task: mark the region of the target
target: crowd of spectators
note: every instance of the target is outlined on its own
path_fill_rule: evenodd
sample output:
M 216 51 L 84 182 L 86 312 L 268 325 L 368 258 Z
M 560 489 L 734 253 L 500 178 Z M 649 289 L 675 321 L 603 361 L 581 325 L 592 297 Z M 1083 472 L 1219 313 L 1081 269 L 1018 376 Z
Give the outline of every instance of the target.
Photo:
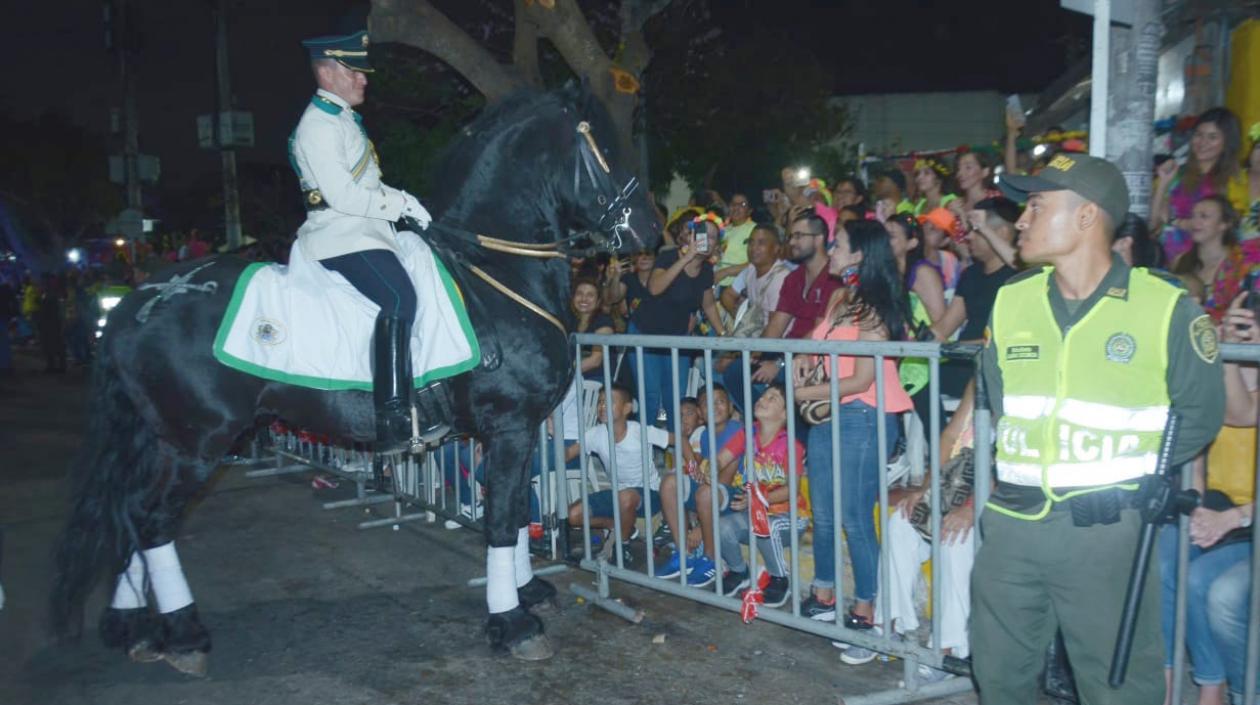
M 574 307 L 581 330 L 590 330 L 589 301 L 598 300 L 614 332 L 833 340 L 982 341 L 999 287 L 1026 266 L 1017 256 L 1021 205 L 1001 195 L 997 154 L 974 148 L 950 160 L 938 155 L 916 159 L 910 172 L 894 167 L 827 181 L 788 168 L 755 205 L 745 193 L 701 192 L 663 221 L 665 238 L 659 250 L 579 266 Z M 912 595 L 920 564 L 929 558 L 924 479 L 893 491 L 888 539 L 881 542 L 874 528 L 880 474 L 892 458 L 878 456 L 874 359 L 842 356 L 837 370 L 810 356 L 797 356 L 792 370 L 777 355 L 754 352 L 747 368 L 738 354 L 714 355 L 711 369 L 694 357 L 722 402 L 714 406 L 717 443 L 692 442 L 680 462 L 660 468 L 661 505 L 675 547 L 657 563 L 657 577 L 677 579 L 685 553 L 689 585 L 709 585 L 720 570 L 728 594 L 739 596 L 753 585 L 740 544 L 748 542 L 750 493 L 768 504 L 769 530 L 755 532 L 768 579 L 760 583 L 766 605 L 781 605 L 794 590 L 802 592 L 802 613 L 818 620 L 836 620 L 834 543 L 842 527 L 855 587 L 841 614 L 851 629 L 889 629 L 910 639 L 919 625 Z M 1218 107 L 1199 116 L 1184 164 L 1165 157 L 1152 166 L 1155 186 L 1151 217 L 1128 216 L 1117 228 L 1113 250 L 1126 265 L 1169 269 L 1216 322 L 1225 342 L 1260 342 L 1255 316 L 1260 309 L 1260 234 L 1260 125 L 1245 137 L 1230 111 Z M 1257 385 L 1255 368 L 1228 364 L 1228 426 L 1199 463 L 1197 483 L 1212 499 L 1192 516 L 1189 649 L 1202 705 L 1224 702 L 1226 689 L 1241 689 L 1251 548 L 1245 526 L 1253 501 Z M 942 511 L 943 648 L 958 657 L 969 654 L 966 631 L 974 511 L 970 498 L 972 363 L 943 363 L 941 393 L 963 402 L 941 435 L 943 482 L 958 490 Z M 686 397 L 691 357 L 684 349 L 674 378 L 667 350 L 647 350 L 640 370 L 628 345 L 624 363 L 616 366 L 620 393 L 632 400 L 636 374 L 644 378 L 646 408 L 624 412 L 673 430 L 672 399 L 682 398 L 684 432 L 704 430 L 708 405 Z M 926 360 L 888 358 L 882 390 L 886 447 L 902 453 L 897 437 L 930 415 Z M 788 522 L 786 477 L 790 450 L 783 418 L 797 413 L 800 486 L 799 526 Z M 795 531 L 813 554 L 813 581 L 808 590 L 792 583 L 782 551 Z M 745 373 L 749 375 L 757 454 L 750 467 L 742 464 Z M 839 474 L 833 468 L 829 399 L 831 375 L 837 375 L 841 398 Z M 1175 529 L 1168 529 L 1161 550 L 1167 611 L 1175 584 Z M 880 550 L 890 552 L 890 615 L 876 614 Z M 876 657 L 868 650 L 841 644 L 845 663 L 860 664 Z M 1036 170 L 1037 164 L 1009 151 L 1002 168 Z M 641 501 L 622 502 L 623 523 L 643 515 Z M 841 516 L 833 516 L 832 487 L 841 484 Z M 711 516 L 713 470 L 717 478 L 719 517 Z M 786 409 L 786 386 L 791 384 L 799 409 Z M 682 513 L 674 496 L 680 482 L 684 485 Z M 926 668 L 928 679 L 946 677 Z M 1021 125 L 1007 121 L 1013 136 Z

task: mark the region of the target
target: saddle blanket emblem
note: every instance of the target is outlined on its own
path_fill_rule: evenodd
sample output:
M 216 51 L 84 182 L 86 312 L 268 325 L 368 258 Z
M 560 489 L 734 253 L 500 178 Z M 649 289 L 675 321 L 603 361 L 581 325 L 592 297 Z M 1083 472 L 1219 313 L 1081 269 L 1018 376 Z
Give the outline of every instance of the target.
M 261 263 L 249 265 L 237 281 L 213 346 L 214 357 L 224 365 L 269 380 L 327 391 L 372 389 L 371 344 L 378 308 L 338 274 L 305 257 L 299 240 L 291 249 L 288 267 Z M 419 305 L 412 329 L 411 353 L 415 387 L 472 370 L 480 363 L 481 351 L 463 298 L 450 275 L 426 243 L 412 233 L 400 231 L 397 236 L 399 258 L 415 289 Z
M 1136 351 L 1136 342 L 1132 335 L 1123 332 L 1119 332 L 1112 335 L 1105 344 L 1105 353 L 1106 359 L 1112 362 L 1123 363 L 1130 363 L 1134 356 Z
M 286 338 L 284 328 L 279 322 L 260 317 L 254 320 L 252 336 L 254 340 L 261 344 L 268 345 L 277 345 L 284 342 Z

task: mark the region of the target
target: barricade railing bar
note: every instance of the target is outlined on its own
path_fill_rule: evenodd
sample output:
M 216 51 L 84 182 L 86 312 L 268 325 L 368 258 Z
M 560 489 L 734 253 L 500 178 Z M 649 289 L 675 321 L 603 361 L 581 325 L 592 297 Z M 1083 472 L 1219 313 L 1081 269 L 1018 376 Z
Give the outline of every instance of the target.
M 742 369 L 742 389 L 727 389 L 731 399 L 742 398 L 745 482 L 755 481 L 752 353 L 774 353 L 784 357 L 786 409 L 788 510 L 791 559 L 789 609 L 760 609 L 757 618 L 796 630 L 904 659 L 903 689 L 846 698 L 848 705 L 905 702 L 969 691 L 972 687 L 969 677 L 922 686 L 917 669 L 920 663 L 958 675 L 969 676 L 970 663 L 946 654 L 942 645 L 941 447 L 941 363 L 944 358 L 974 359 L 980 346 L 914 342 L 783 340 L 665 336 L 576 334 L 571 337 L 576 375 L 580 378 L 583 348 L 602 349 L 604 398 L 613 398 L 613 380 L 609 364 L 613 347 L 624 349 L 635 362 L 642 473 L 643 504 L 635 514 L 646 523 L 646 573 L 625 566 L 621 508 L 616 493 L 621 488 L 611 407 L 605 422 L 609 452 L 606 464 L 614 499 L 611 503 L 614 527 L 599 556 L 593 553 L 588 481 L 591 471 L 586 432 L 579 434 L 582 514 L 581 567 L 595 573 L 600 598 L 608 599 L 611 578 L 738 613 L 742 601 L 726 595 L 719 546 L 711 546 L 718 572 L 711 588 L 689 587 L 685 536 L 673 536 L 681 567 L 676 579 L 655 578 L 651 454 L 647 430 L 657 410 L 648 408 L 643 372 L 645 354 L 668 354 L 670 380 L 679 380 L 684 354 L 702 366 L 707 430 L 708 484 L 718 487 L 718 434 L 714 424 L 714 353 L 733 353 Z M 797 435 L 796 395 L 792 376 L 797 357 L 823 357 L 835 371 L 840 357 L 872 358 L 875 371 L 875 444 L 879 459 L 878 508 L 880 544 L 875 621 L 883 625 L 882 633 L 848 628 L 840 615 L 847 598 L 841 571 L 844 565 L 841 451 L 846 440 L 840 426 L 841 396 L 836 374 L 828 375 L 831 417 L 821 425 L 829 426 L 832 481 L 830 503 L 835 520 L 832 538 L 837 616 L 833 622 L 816 621 L 801 614 L 799 492 L 797 454 L 791 450 Z M 929 364 L 929 417 L 924 425 L 928 439 L 931 614 L 928 644 L 919 644 L 913 635 L 898 641 L 890 624 L 889 483 L 885 469 L 890 447 L 885 393 L 885 361 L 919 357 Z M 971 424 L 974 440 L 973 551 L 981 547 L 980 520 L 992 486 L 994 428 L 982 375 L 975 375 L 977 386 Z M 1253 550 L 1260 541 L 1260 522 L 1254 522 L 1244 703 L 1255 705 L 1256 670 L 1260 652 L 1260 563 Z M 1180 518 L 1180 536 L 1173 692 L 1180 692 L 1184 668 L 1185 605 L 1189 539 L 1187 517 Z M 682 477 L 683 439 L 679 382 L 674 382 L 671 396 L 673 441 L 677 526 L 687 527 Z M 1222 345 L 1221 354 L 1226 361 L 1260 363 L 1260 346 Z M 749 575 L 757 580 L 758 540 L 749 520 L 747 543 Z M 718 492 L 709 492 L 715 544 L 720 513 Z M 578 394 L 578 418 L 585 418 L 584 399 Z M 1143 599 L 1158 604 L 1159 595 L 1148 595 Z M 1183 483 L 1190 484 L 1190 473 L 1183 470 Z M 1260 481 L 1260 456 L 1255 469 Z

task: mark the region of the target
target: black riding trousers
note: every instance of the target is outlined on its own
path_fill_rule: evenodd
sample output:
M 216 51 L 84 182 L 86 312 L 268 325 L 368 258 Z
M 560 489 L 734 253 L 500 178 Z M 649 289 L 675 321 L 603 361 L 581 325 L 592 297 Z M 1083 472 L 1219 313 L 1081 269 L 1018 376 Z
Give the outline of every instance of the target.
M 417 309 L 417 297 L 409 276 L 396 255 L 391 250 L 375 249 L 351 253 L 319 261 L 325 268 L 340 273 L 361 293 L 380 307 L 380 315 L 399 318 L 410 324 L 414 321 Z

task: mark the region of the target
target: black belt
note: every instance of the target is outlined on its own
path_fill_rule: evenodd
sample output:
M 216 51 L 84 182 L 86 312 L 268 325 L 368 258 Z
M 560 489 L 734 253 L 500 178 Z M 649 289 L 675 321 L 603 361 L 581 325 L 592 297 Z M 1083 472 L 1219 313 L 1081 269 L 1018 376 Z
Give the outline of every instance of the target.
M 307 212 L 322 210 L 329 207 L 322 194 L 318 189 L 303 190 L 303 204 Z
M 1114 487 L 1075 496 L 1061 502 L 1053 502 L 1051 511 L 1070 511 L 1075 525 L 1079 527 L 1085 527 L 1101 524 L 1105 525 L 1119 522 L 1121 510 L 1136 508 L 1141 504 L 1142 490 L 1132 491 Z

